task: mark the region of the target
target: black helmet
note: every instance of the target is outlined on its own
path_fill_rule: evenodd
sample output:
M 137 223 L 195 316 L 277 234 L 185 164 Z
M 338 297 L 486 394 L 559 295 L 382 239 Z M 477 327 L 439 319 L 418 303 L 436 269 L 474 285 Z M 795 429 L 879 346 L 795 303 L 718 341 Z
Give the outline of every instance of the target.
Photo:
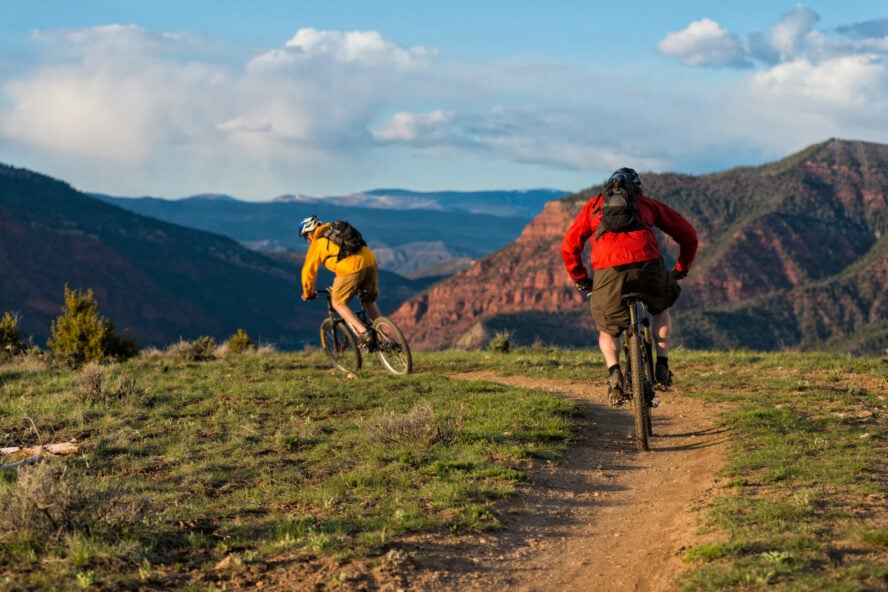
M 642 188 L 642 183 L 639 175 L 633 168 L 623 167 L 613 172 L 607 181 L 609 182 L 616 177 L 623 177 L 628 182 L 633 184 L 640 189 Z
M 299 236 L 305 238 L 308 234 L 316 229 L 321 223 L 320 219 L 316 215 L 312 215 L 302 220 L 299 227 Z

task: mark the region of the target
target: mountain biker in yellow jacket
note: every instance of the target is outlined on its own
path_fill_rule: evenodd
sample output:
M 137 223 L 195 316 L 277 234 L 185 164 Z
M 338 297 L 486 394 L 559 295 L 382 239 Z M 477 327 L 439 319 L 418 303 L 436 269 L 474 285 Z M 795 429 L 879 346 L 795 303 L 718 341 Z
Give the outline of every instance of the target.
M 376 301 L 379 296 L 377 259 L 369 247 L 363 246 L 359 252 L 338 260 L 339 246 L 321 234 L 331 223 L 323 223 L 315 215 L 305 218 L 300 224 L 299 233 L 309 244 L 302 270 L 302 300 L 307 301 L 316 298 L 317 294 L 315 287 L 319 268 L 321 264 L 325 265 L 335 276 L 331 289 L 331 298 L 334 309 L 349 323 L 359 337 L 359 345 L 363 345 L 370 340 L 370 332 L 348 305 L 352 298 L 358 293 L 372 320 L 382 315 Z

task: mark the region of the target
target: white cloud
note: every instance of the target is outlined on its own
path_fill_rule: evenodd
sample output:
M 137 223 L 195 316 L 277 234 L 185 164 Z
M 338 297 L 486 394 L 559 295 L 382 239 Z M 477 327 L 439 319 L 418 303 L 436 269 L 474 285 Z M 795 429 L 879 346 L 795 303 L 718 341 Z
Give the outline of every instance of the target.
M 771 65 L 802 59 L 817 62 L 864 52 L 888 53 L 888 18 L 839 28 L 834 31 L 819 31 L 814 28 L 820 19 L 818 14 L 800 3 L 793 11 L 783 15 L 767 34 L 754 31 L 750 32 L 748 41 L 744 42 L 735 34 L 708 18 L 693 22 L 683 30 L 669 33 L 660 41 L 657 47 L 660 53 L 681 58 L 687 65 L 715 67 L 722 66 L 748 68 L 756 61 Z
M 443 127 L 453 120 L 454 115 L 452 111 L 437 110 L 427 113 L 412 113 L 404 112 L 396 114 L 378 128 L 372 132 L 374 138 L 382 142 L 396 142 L 427 143 L 444 137 L 445 133 Z
M 29 146 L 88 155 L 117 162 L 143 163 L 162 145 L 175 142 L 199 132 L 200 124 L 212 110 L 204 99 L 217 88 L 226 84 L 226 74 L 216 68 L 199 64 L 162 63 L 147 57 L 121 58 L 119 53 L 91 54 L 90 58 L 71 65 L 62 64 L 47 66 L 25 78 L 7 83 L 4 89 L 14 107 L 0 114 L 0 134 Z M 183 103 L 182 97 L 195 97 Z
M 630 125 L 621 117 L 602 122 L 602 113 L 530 105 L 518 106 L 495 105 L 485 112 L 459 115 L 441 110 L 428 113 L 399 113 L 386 121 L 372 133 L 379 142 L 407 144 L 421 155 L 440 158 L 474 158 L 501 159 L 520 163 L 543 164 L 565 170 L 611 170 L 632 162 L 644 170 L 659 170 L 666 164 L 663 160 L 647 156 L 634 145 L 644 132 L 644 117 L 634 118 Z
M 237 117 L 220 123 L 216 126 L 220 131 L 231 132 L 259 133 L 272 131 L 273 127 L 270 121 L 264 119 L 254 120 L 249 120 L 241 117 Z
M 804 51 L 805 38 L 813 32 L 813 27 L 819 20 L 819 15 L 799 3 L 794 11 L 783 16 L 777 25 L 771 29 L 770 44 L 780 55 L 782 60 L 792 59 L 800 52 Z
M 192 162 L 210 166 L 231 167 L 234 160 L 258 160 L 242 164 L 300 171 L 347 156 L 348 152 L 371 143 L 367 126 L 377 107 L 397 91 L 391 87 L 400 79 L 420 71 L 435 53 L 423 48 L 401 48 L 372 31 L 343 33 L 302 29 L 282 48 L 272 50 L 244 63 L 240 69 L 203 58 L 201 42 L 179 36 L 157 35 L 135 26 L 112 25 L 85 29 L 38 32 L 34 37 L 41 43 L 43 66 L 2 86 L 8 108 L 0 108 L 0 138 L 30 148 L 137 167 L 161 166 L 171 151 L 189 146 Z
M 320 31 L 310 28 L 303 28 L 281 48 L 268 51 L 251 60 L 246 69 L 256 71 L 269 71 L 293 69 L 309 70 L 320 67 L 344 67 L 365 70 L 397 72 L 411 72 L 420 70 L 428 66 L 437 53 L 422 47 L 405 48 L 386 40 L 377 31 L 354 31 L 350 32 Z
M 386 40 L 377 31 L 354 31 L 345 33 L 336 31 L 320 31 L 310 28 L 303 28 L 290 40 L 286 43 L 286 47 L 300 50 L 308 59 L 324 56 L 345 63 L 356 63 L 368 66 L 393 66 L 399 69 L 411 69 L 424 67 L 435 52 L 419 47 L 406 49 Z
M 807 111 L 827 110 L 839 113 L 859 110 L 856 115 L 866 115 L 871 118 L 873 123 L 879 125 L 888 120 L 888 113 L 885 109 L 888 98 L 888 69 L 885 62 L 873 56 L 862 55 L 841 57 L 817 64 L 802 59 L 779 65 L 767 71 L 755 74 L 752 78 L 751 90 L 761 101 L 778 102 L 784 105 L 803 105 Z
M 659 51 L 665 55 L 671 55 L 679 57 L 692 66 L 739 66 L 743 67 L 751 65 L 745 56 L 745 51 L 738 38 L 722 27 L 716 22 L 709 19 L 703 19 L 692 23 L 684 30 L 667 34 L 665 38 L 661 40 L 657 47 Z

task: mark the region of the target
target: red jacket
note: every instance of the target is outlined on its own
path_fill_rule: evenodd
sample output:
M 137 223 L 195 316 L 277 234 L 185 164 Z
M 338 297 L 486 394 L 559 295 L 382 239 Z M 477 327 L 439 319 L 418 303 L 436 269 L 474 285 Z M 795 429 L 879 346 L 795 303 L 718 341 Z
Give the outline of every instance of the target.
M 659 244 L 652 229 L 655 225 L 678 243 L 680 250 L 676 266 L 681 271 L 689 270 L 697 251 L 698 241 L 695 229 L 681 214 L 665 204 L 641 194 L 638 201 L 639 214 L 643 222 L 650 228 L 625 232 L 605 232 L 597 239 L 592 240 L 591 262 L 593 271 L 600 269 L 659 258 L 661 254 Z M 602 195 L 598 194 L 587 202 L 565 235 L 562 244 L 562 256 L 570 277 L 575 281 L 587 278 L 589 273 L 582 262 L 582 254 L 585 244 L 594 234 L 601 221 L 601 207 Z

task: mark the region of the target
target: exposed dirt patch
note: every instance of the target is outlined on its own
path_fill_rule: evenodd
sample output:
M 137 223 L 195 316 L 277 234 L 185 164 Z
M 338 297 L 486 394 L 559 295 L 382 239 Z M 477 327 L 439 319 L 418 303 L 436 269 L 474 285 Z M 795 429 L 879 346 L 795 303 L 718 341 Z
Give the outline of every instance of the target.
M 497 592 L 606 591 L 660 592 L 676 590 L 676 580 L 686 566 L 681 559 L 684 550 L 705 541 L 700 529 L 703 507 L 713 494 L 717 472 L 722 468 L 727 436 L 716 420 L 718 413 L 701 402 L 681 396 L 680 386 L 660 395 L 663 402 L 653 413 L 652 452 L 637 453 L 633 439 L 634 427 L 631 409 L 614 409 L 606 405 L 606 387 L 570 381 L 497 375 L 488 371 L 455 375 L 459 379 L 486 380 L 552 392 L 580 401 L 583 409 L 578 440 L 561 463 L 549 463 L 527 469 L 533 483 L 521 490 L 514 509 L 503 517 L 503 530 L 473 536 L 428 535 L 401 542 L 375 565 L 340 565 L 320 559 L 266 565 L 261 572 L 226 579 L 228 587 L 273 590 L 316 590 L 401 592 Z
M 533 486 L 521 492 L 522 513 L 505 516 L 503 531 L 464 541 L 447 563 L 440 562 L 444 550 L 432 540 L 409 551 L 417 570 L 413 590 L 608 591 L 662 591 L 675 589 L 674 582 L 684 567 L 682 550 L 700 543 L 701 508 L 711 494 L 723 462 L 726 434 L 715 421 L 716 412 L 698 401 L 682 397 L 678 388 L 661 395 L 663 402 L 653 413 L 654 436 L 650 453 L 637 453 L 633 439 L 634 427 L 631 409 L 614 409 L 606 405 L 606 388 L 576 382 L 518 376 L 504 377 L 486 372 L 460 375 L 459 378 L 492 380 L 520 387 L 556 392 L 581 401 L 584 411 L 578 441 L 560 464 L 551 464 L 532 472 Z

